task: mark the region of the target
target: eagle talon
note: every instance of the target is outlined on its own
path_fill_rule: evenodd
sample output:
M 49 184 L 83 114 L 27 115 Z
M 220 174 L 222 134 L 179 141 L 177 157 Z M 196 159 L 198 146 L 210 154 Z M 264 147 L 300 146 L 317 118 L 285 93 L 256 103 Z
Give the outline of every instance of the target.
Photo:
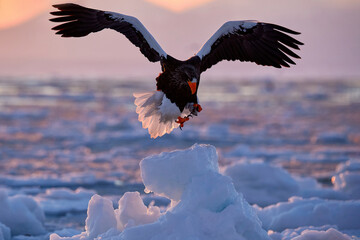
M 181 131 L 183 126 L 184 128 L 184 123 L 187 121 L 189 121 L 189 117 L 187 116 L 184 118 L 183 118 L 179 116 L 177 120 L 175 122 L 180 124 L 180 127 Z

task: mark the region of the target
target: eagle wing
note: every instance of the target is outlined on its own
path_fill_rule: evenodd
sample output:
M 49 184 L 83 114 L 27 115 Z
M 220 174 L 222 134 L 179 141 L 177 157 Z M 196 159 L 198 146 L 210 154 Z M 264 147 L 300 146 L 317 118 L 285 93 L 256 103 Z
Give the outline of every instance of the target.
M 300 33 L 278 25 L 253 21 L 230 21 L 221 26 L 218 30 L 202 47 L 196 55 L 200 57 L 201 61 L 201 73 L 222 60 L 237 60 L 254 62 L 259 65 L 272 66 L 278 68 L 285 67 L 289 67 L 289 64 L 296 64 L 290 57 L 297 58 L 301 58 L 288 48 L 299 49 L 299 45 L 303 45 L 303 43 L 291 37 L 287 34 L 300 34 Z
M 157 62 L 163 57 L 167 57 L 166 53 L 138 19 L 134 17 L 112 12 L 87 8 L 76 4 L 69 3 L 67 4 L 52 5 L 60 11 L 51 12 L 52 15 L 57 16 L 49 21 L 63 23 L 51 29 L 58 32 L 55 32 L 63 37 L 83 37 L 93 32 L 97 32 L 107 28 L 115 30 L 125 35 L 134 45 L 140 49 L 141 53 L 152 62 Z

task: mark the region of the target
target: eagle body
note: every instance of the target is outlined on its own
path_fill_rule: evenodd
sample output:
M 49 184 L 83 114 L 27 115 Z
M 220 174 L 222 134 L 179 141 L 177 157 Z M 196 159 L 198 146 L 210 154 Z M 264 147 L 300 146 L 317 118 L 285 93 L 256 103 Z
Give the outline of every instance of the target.
M 156 78 L 157 84 L 156 83 L 157 89 L 163 91 L 170 100 L 175 103 L 179 108 L 181 112 L 188 103 L 192 103 L 197 104 L 198 102 L 197 96 L 197 92 L 200 80 L 200 59 L 197 55 L 185 61 L 181 61 L 174 58 L 169 55 L 166 59 L 161 60 L 162 70 L 163 72 Z M 189 82 L 195 84 L 195 88 L 191 89 L 191 85 L 189 85 Z
M 151 137 L 155 138 L 164 134 L 169 133 L 176 127 L 183 127 L 184 122 L 188 121 L 189 117 L 196 116 L 201 111 L 201 107 L 198 103 L 197 91 L 200 80 L 200 58 L 195 56 L 185 61 L 180 61 L 167 54 L 167 58 L 162 58 L 161 61 L 162 71 L 156 79 L 156 83 L 157 91 L 145 93 L 146 94 L 134 94 L 135 98 L 136 111 L 139 115 L 139 119 L 143 124 L 143 128 L 148 128 Z
M 278 25 L 251 20 L 239 21 L 229 21 L 222 25 L 194 56 L 184 61 L 179 60 L 167 54 L 137 18 L 118 13 L 93 9 L 70 3 L 54 5 L 58 10 L 50 13 L 56 17 L 49 21 L 62 23 L 51 29 L 63 37 L 82 37 L 94 32 L 100 31 L 107 28 L 120 32 L 133 43 L 150 62 L 160 62 L 162 71 L 156 79 L 156 91 L 134 94 L 135 99 L 136 111 L 143 128 L 147 128 L 152 139 L 171 132 L 174 128 L 183 127 L 185 122 L 202 111 L 197 95 L 201 73 L 223 60 L 254 62 L 259 65 L 270 66 L 278 68 L 286 67 L 296 63 L 290 58 L 301 58 L 290 49 L 299 49 L 299 45 L 304 44 L 289 35 L 296 35 L 300 33 Z

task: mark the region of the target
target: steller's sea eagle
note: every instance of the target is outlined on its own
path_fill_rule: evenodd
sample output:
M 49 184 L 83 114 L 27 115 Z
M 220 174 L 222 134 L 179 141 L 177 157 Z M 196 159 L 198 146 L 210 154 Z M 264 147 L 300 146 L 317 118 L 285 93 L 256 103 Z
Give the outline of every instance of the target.
M 55 32 L 63 37 L 82 37 L 94 32 L 98 32 L 108 27 L 121 33 L 133 43 L 150 62 L 160 62 L 162 71 L 156 79 L 156 91 L 134 94 L 138 118 L 142 123 L 143 128 L 147 128 L 152 139 L 171 132 L 176 127 L 182 128 L 190 116 L 196 116 L 202 109 L 199 103 L 197 96 L 201 73 L 222 60 L 236 60 L 253 62 L 259 65 L 270 66 L 278 68 L 287 67 L 295 62 L 289 57 L 301 58 L 288 48 L 298 49 L 302 43 L 287 34 L 300 34 L 300 33 L 278 25 L 250 20 L 242 21 L 229 21 L 222 25 L 194 56 L 184 61 L 178 60 L 167 54 L 137 18 L 118 13 L 87 8 L 76 4 L 69 3 L 65 4 L 52 5 L 59 10 L 50 13 L 56 17 L 49 20 L 62 23 L 52 28 Z

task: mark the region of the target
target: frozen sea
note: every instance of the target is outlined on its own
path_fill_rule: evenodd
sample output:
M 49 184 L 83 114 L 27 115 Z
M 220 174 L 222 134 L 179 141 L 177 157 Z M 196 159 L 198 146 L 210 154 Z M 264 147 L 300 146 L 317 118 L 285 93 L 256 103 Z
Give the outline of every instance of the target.
M 360 237 L 360 81 L 346 79 L 290 81 L 272 79 L 254 80 L 202 80 L 198 94 L 203 111 L 184 125 L 183 130 L 175 129 L 171 134 L 153 140 L 137 119 L 132 92 L 152 91 L 155 87 L 155 80 L 144 81 L 133 79 L 118 80 L 100 79 L 29 79 L 0 78 L 0 239 L 8 239 L 7 231 L 11 230 L 11 239 L 47 239 L 52 232 L 72 236 L 84 231 L 89 199 L 96 194 L 112 201 L 115 209 L 124 193 L 138 191 L 145 204 L 158 206 L 164 213 L 171 201 L 167 198 L 145 193 L 139 166 L 140 161 L 149 156 L 180 149 L 186 149 L 196 144 L 210 144 L 217 149 L 220 172 L 232 178 L 235 187 L 254 208 L 262 222 L 263 227 L 272 239 L 290 239 L 322 231 L 331 236 L 353 239 Z M 21 215 L 24 207 L 31 210 L 25 217 Z M 21 218 L 23 222 L 17 223 L 16 218 Z M 308 211 L 308 215 L 304 217 L 304 211 Z M 34 222 L 40 223 L 33 227 Z

